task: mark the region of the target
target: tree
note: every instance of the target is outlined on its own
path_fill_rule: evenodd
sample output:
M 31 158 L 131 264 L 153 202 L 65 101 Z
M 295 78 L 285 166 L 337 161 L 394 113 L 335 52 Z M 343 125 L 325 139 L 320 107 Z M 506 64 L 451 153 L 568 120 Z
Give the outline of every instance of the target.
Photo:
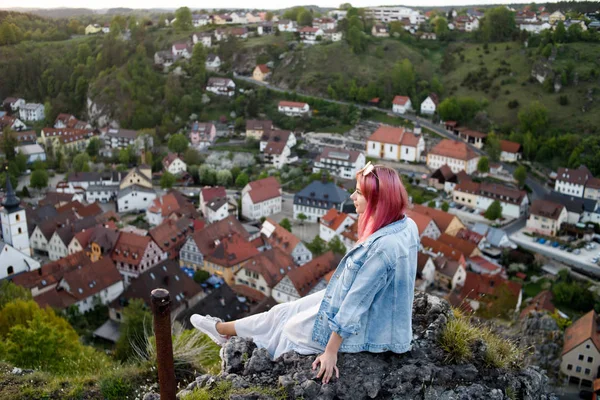
M 314 238 L 310 243 L 306 244 L 306 246 L 313 255 L 313 257 L 316 257 L 323 254 L 326 250 L 326 242 L 321 238 L 317 234 Z
M 174 134 L 169 138 L 168 143 L 168 148 L 173 152 L 178 154 L 182 153 L 188 148 L 189 144 L 188 140 L 184 134 Z
M 525 183 L 527 177 L 527 173 L 526 169 L 522 164 L 515 169 L 513 176 L 517 182 L 519 186 L 519 187 L 523 187 Z
M 186 149 L 183 158 L 184 162 L 189 166 L 194 165 L 199 165 L 201 162 L 201 156 L 199 152 L 195 149 L 190 147 Z
M 165 171 L 161 177 L 160 182 L 161 188 L 164 189 L 168 189 L 172 188 L 176 181 L 176 177 L 174 175 L 167 171 Z
M 20 174 L 23 174 L 27 169 L 27 156 L 21 153 L 20 153 L 15 156 L 14 162 L 17 167 Z
M 299 13 L 297 17 L 297 22 L 299 26 L 312 26 L 313 17 L 311 12 L 305 9 Z
M 283 218 L 279 223 L 279 225 L 283 227 L 285 229 L 290 232 L 292 232 L 292 227 L 291 223 L 288 218 Z
M 493 162 L 498 162 L 500 159 L 501 150 L 500 141 L 496 134 L 492 132 L 487 135 L 486 141 L 486 150 L 489 157 Z
M 245 172 L 240 172 L 242 173 L 239 173 L 235 181 L 235 185 L 238 187 L 242 188 L 246 186 L 247 185 L 249 181 L 249 177 L 248 176 Z
M 304 222 L 304 221 L 308 219 L 308 218 L 305 214 L 301 213 L 300 212 L 297 216 L 297 219 L 301 221 L 300 222 L 301 226 Z
M 557 43 L 562 43 L 566 42 L 567 36 L 567 32 L 563 21 L 559 21 L 557 24 L 553 34 L 554 41 Z
M 445 201 L 444 201 L 441 206 L 442 211 L 447 212 L 448 212 L 449 208 L 449 204 Z
M 358 28 L 355 25 L 348 29 L 348 34 L 346 35 L 346 39 L 352 50 L 355 54 L 359 54 L 363 52 L 364 48 L 364 40 L 363 35 L 364 36 L 363 32 Z
M 211 168 L 207 165 L 204 165 L 200 166 L 198 174 L 199 174 L 199 178 L 200 184 L 205 185 L 212 186 L 216 184 L 216 171 Z
M 91 139 L 90 140 L 86 149 L 87 152 L 90 157 L 96 157 L 99 153 L 99 151 L 102 145 L 102 142 L 97 138 L 95 137 Z
M 489 162 L 488 157 L 483 156 L 482 158 L 481 156 L 478 162 L 477 167 L 478 172 L 483 173 L 488 173 L 490 168 L 489 166 Z
M 116 345 L 115 355 L 117 359 L 124 361 L 131 358 L 135 353 L 135 349 L 141 350 L 146 349 L 147 342 L 146 337 L 146 333 L 150 331 L 152 324 L 152 316 L 141 299 L 132 299 L 122 312 L 124 321 L 120 328 L 121 334 Z
M 190 62 L 191 68 L 191 74 L 196 84 L 202 86 L 204 85 L 206 78 L 206 52 L 202 43 L 198 42 L 194 46 Z
M 196 271 L 195 272 L 193 278 L 196 283 L 200 284 L 204 282 L 210 277 L 210 273 L 204 270 L 198 270 Z
M 46 170 L 36 170 L 32 172 L 30 179 L 30 185 L 32 188 L 39 189 L 43 189 L 47 187 L 49 179 L 48 174 Z
M 328 250 L 329 250 L 336 254 L 345 255 L 347 250 L 345 246 L 339 238 L 340 237 L 336 236 L 332 239 L 331 239 L 327 245 Z
M 531 132 L 536 135 L 541 135 L 548 128 L 549 122 L 548 112 L 545 106 L 538 101 L 534 101 L 518 113 L 518 117 L 520 124 L 520 128 L 522 132 Z
M 391 73 L 392 75 L 392 81 L 393 89 L 395 93 L 407 96 L 412 96 L 414 93 L 415 82 L 416 78 L 416 74 L 413 66 L 409 59 L 404 59 L 395 64 Z
M 175 19 L 174 26 L 176 30 L 181 31 L 191 30 L 193 26 L 192 21 L 192 13 L 188 7 L 179 7 L 175 12 Z
M 217 184 L 221 186 L 229 186 L 232 184 L 233 178 L 230 170 L 219 170 L 216 174 L 216 176 Z
M 485 210 L 484 217 L 486 218 L 493 221 L 501 217 L 502 215 L 502 207 L 499 201 L 498 200 L 494 200 L 490 205 L 486 211 Z
M 0 142 L 1 146 L 0 147 L 5 156 L 8 161 L 11 161 L 15 159 L 16 153 L 15 149 L 18 145 L 18 140 L 13 130 L 7 125 L 3 130 L 2 138 L 0 138 Z
M 89 163 L 90 159 L 89 155 L 86 153 L 79 153 L 73 158 L 72 163 L 72 167 L 75 172 L 86 172 L 90 171 Z
M 434 21 L 434 31 L 438 39 L 441 40 L 445 39 L 449 31 L 448 26 L 448 20 L 440 16 L 438 16 Z
M 511 40 L 513 34 L 518 31 L 515 21 L 514 13 L 509 10 L 505 7 L 489 8 L 485 13 L 485 15 L 481 22 L 480 33 L 484 41 L 506 41 Z
M 4 307 L 4 306 L 10 302 L 19 300 L 23 300 L 27 301 L 32 299 L 31 291 L 21 286 L 19 286 L 10 281 L 6 280 L 2 280 L 0 283 L 0 312 Z
M 134 152 L 133 148 L 130 146 L 126 147 L 128 148 L 124 148 L 119 151 L 119 162 L 124 165 L 128 166 L 132 161 L 135 161 Z
M 273 12 L 269 11 L 268 11 L 265 16 L 265 20 L 268 21 L 272 21 L 274 15 Z

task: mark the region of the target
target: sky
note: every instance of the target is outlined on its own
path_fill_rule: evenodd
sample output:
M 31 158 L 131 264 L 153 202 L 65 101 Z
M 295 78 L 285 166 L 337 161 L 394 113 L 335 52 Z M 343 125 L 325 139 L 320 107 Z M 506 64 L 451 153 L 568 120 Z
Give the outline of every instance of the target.
M 323 7 L 336 7 L 345 2 L 344 0 L 258 0 L 251 1 L 245 0 L 221 0 L 217 2 L 201 1 L 183 1 L 173 2 L 162 0 L 105 0 L 101 1 L 81 0 L 76 2 L 61 0 L 0 0 L 0 8 L 20 7 L 25 8 L 57 8 L 61 7 L 102 9 L 122 7 L 129 8 L 174 8 L 185 6 L 196 9 L 205 7 L 234 8 L 279 9 L 302 5 L 315 5 Z M 439 6 L 485 4 L 506 4 L 515 3 L 515 1 L 489 0 L 404 0 L 401 4 L 396 0 L 355 0 L 350 3 L 356 7 L 363 7 L 385 5 L 426 6 Z M 523 0 L 521 4 L 527 2 Z

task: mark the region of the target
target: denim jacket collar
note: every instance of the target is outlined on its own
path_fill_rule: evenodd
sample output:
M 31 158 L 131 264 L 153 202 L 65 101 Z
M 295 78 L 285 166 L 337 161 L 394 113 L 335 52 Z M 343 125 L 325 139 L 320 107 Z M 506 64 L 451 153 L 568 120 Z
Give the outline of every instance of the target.
M 401 219 L 385 226 L 373 233 L 363 242 L 358 245 L 363 246 L 367 246 L 371 244 L 375 240 L 382 236 L 398 232 L 405 228 L 406 224 L 406 219 L 407 219 L 406 215 Z

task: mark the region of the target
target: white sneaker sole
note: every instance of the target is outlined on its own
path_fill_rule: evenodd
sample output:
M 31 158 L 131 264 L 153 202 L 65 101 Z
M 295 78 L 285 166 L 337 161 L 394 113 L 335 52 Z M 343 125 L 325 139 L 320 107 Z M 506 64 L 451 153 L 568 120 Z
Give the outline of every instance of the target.
M 193 326 L 205 334 L 216 344 L 222 347 L 227 341 L 228 340 L 222 337 L 217 333 L 220 336 L 216 338 L 214 334 L 203 327 L 195 323 L 191 317 L 190 321 Z

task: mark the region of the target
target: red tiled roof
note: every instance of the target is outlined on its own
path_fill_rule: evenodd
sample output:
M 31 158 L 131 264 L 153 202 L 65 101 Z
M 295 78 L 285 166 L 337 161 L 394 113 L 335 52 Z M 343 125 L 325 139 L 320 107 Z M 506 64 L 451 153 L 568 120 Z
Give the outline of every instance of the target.
M 169 258 L 174 258 L 179 255 L 179 251 L 181 247 L 186 241 L 188 233 L 192 231 L 191 226 L 193 222 L 186 217 L 184 217 L 178 220 L 167 219 L 160 224 L 149 231 L 149 234 L 157 245 L 165 252 L 169 252 Z
M 319 28 L 315 28 L 307 26 L 305 26 L 298 31 L 301 33 L 314 33 L 318 32 Z
M 283 107 L 300 108 L 304 108 L 307 104 L 308 103 L 300 102 L 284 101 L 280 101 L 279 103 L 279 107 Z
M 256 67 L 264 74 L 265 74 L 269 72 L 269 69 L 266 64 L 260 64 Z
M 72 201 L 56 209 L 59 214 L 61 214 L 68 211 L 74 211 L 78 213 L 83 209 L 86 207 L 83 204 L 76 200 L 77 201 Z
M 382 143 L 395 144 L 400 144 L 403 135 L 405 131 L 405 128 L 400 128 L 382 125 L 366 140 L 373 141 Z
M 133 233 L 125 232 L 121 232 L 110 257 L 116 262 L 122 262 L 137 266 L 141 262 L 147 248 L 152 240 L 150 236 L 141 236 Z
M 474 194 L 479 194 L 481 184 L 477 182 L 475 182 L 471 180 L 464 180 L 456 185 L 454 189 L 456 191 Z
M 26 272 L 16 275 L 12 279 L 14 284 L 30 289 L 42 285 L 45 287 L 57 283 L 64 272 L 77 267 L 89 264 L 91 261 L 84 251 L 79 251 L 55 261 L 44 265 L 39 269 L 34 271 Z M 47 282 L 43 285 L 42 281 Z
M 206 186 L 201 189 L 203 201 L 206 203 L 210 202 L 212 200 L 217 197 L 227 197 L 225 187 L 220 186 L 210 187 Z
M 428 227 L 431 222 L 432 222 L 432 218 L 426 215 L 422 214 L 419 213 L 413 210 L 407 209 L 406 211 L 406 215 L 412 219 L 416 224 L 418 228 L 419 233 L 420 237 L 425 231 Z
M 250 188 L 248 194 L 255 205 L 264 201 L 276 198 L 281 196 L 280 188 L 281 188 L 279 183 L 275 177 L 270 177 L 251 182 L 249 182 Z
M 563 205 L 546 200 L 536 199 L 532 204 L 530 208 L 530 215 L 535 215 L 544 217 L 556 220 L 558 219 L 564 207 Z
M 420 274 L 422 272 L 425 266 L 431 257 L 430 255 L 424 253 L 419 251 L 417 255 L 417 270 Z
M 215 241 L 223 238 L 230 234 L 235 233 L 247 239 L 249 238 L 249 235 L 240 222 L 234 216 L 228 216 L 227 218 L 205 226 L 204 229 L 196 230 L 193 235 L 193 238 L 201 253 L 206 254 L 212 253 L 216 249 Z
M 443 233 L 438 239 L 441 242 L 453 248 L 458 250 L 467 257 L 471 257 L 477 249 L 477 245 L 471 242 Z
M 259 253 L 257 249 L 249 242 L 247 237 L 244 237 L 234 232 L 223 238 L 215 246 L 214 250 L 210 253 L 205 255 L 205 260 L 212 262 L 223 267 L 231 267 L 247 260 Z
M 500 140 L 500 143 L 501 151 L 509 153 L 517 153 L 521 150 L 521 146 L 519 143 L 505 140 Z
M 351 226 L 347 228 L 342 232 L 342 236 L 350 240 L 350 241 L 357 242 L 358 240 L 358 232 L 357 234 L 358 226 L 358 220 L 355 220 L 355 221 Z
M 442 233 L 446 231 L 450 225 L 457 217 L 452 214 L 446 212 L 421 205 L 417 204 L 413 204 L 412 209 L 416 212 L 426 215 L 432 218 Z
M 314 161 L 320 161 L 324 159 L 329 159 L 333 158 L 336 159 L 340 159 L 339 156 L 333 156 L 332 153 L 347 154 L 348 158 L 342 161 L 347 161 L 351 163 L 355 163 L 357 159 L 361 152 L 357 151 L 340 148 L 336 148 L 324 146 L 322 151 L 318 157 Z
M 393 104 L 404 106 L 409 100 L 410 102 L 410 98 L 406 96 L 404 96 L 396 95 L 393 100 Z
M 470 259 L 471 262 L 476 264 L 477 265 L 481 268 L 491 272 L 498 271 L 496 270 L 501 269 L 503 268 L 499 265 L 495 264 L 480 256 L 476 256 L 471 258 Z
M 266 295 L 258 290 L 242 284 L 231 285 L 231 289 L 237 294 L 243 297 L 245 297 L 255 302 L 259 302 L 265 299 Z
M 592 178 L 589 179 L 586 184 L 586 188 L 600 189 L 600 179 L 592 177 Z
M 536 311 L 547 311 L 551 313 L 555 312 L 555 307 L 552 302 L 553 296 L 552 292 L 548 290 L 543 290 L 534 297 L 531 301 L 528 306 L 523 309 L 520 314 L 520 318 L 524 318 L 526 316 L 531 312 Z
M 168 168 L 171 164 L 173 162 L 180 157 L 175 153 L 168 153 L 168 155 L 164 157 L 163 162 L 163 166 L 166 168 Z
M 282 227 L 271 218 L 267 218 L 265 222 L 268 222 L 274 226 L 275 228 L 270 237 L 267 238 L 267 240 L 272 247 L 277 247 L 285 251 L 286 253 L 291 254 L 292 252 L 301 241 L 293 234 Z
M 79 216 L 83 218 L 90 216 L 98 216 L 104 213 L 101 207 L 96 203 L 92 203 L 85 206 L 82 208 L 80 208 L 76 211 Z
M 303 297 L 309 293 L 324 277 L 328 281 L 338 265 L 342 257 L 342 256 L 329 251 L 298 267 L 292 266 L 292 269 L 287 273 L 288 277 L 294 286 L 299 295 Z
M 246 262 L 243 268 L 257 273 L 263 277 L 270 289 L 276 286 L 287 273 L 296 267 L 293 259 L 289 254 L 278 248 L 274 248 L 272 249 L 258 253 Z
M 461 300 L 466 298 L 476 300 L 480 300 L 490 296 L 494 296 L 498 288 L 506 285 L 507 289 L 516 297 L 518 296 L 521 290 L 521 285 L 516 282 L 507 280 L 497 275 L 478 274 L 470 272 L 467 272 L 465 283 L 460 294 Z
M 484 238 L 484 236 L 480 234 L 465 228 L 461 228 L 457 233 L 456 237 L 474 243 L 478 245 Z
M 89 229 L 85 229 L 80 232 L 79 232 L 74 235 L 74 239 L 76 239 L 84 250 L 87 246 L 91 237 L 94 234 L 95 228 L 91 228 Z
M 580 318 L 567 328 L 564 335 L 564 342 L 562 354 L 563 356 L 587 340 L 591 339 L 597 350 L 600 351 L 600 335 L 598 331 L 598 316 L 594 310 L 592 310 Z
M 347 214 L 339 211 L 332 207 L 325 215 L 321 217 L 321 224 L 327 227 L 332 230 L 337 230 L 340 226 L 346 219 L 348 216 Z
M 413 132 L 406 131 L 403 136 L 401 140 L 401 144 L 402 146 L 413 147 L 417 147 L 420 140 L 420 136 L 415 135 Z
M 564 181 L 573 184 L 581 185 L 585 185 L 587 180 L 593 177 L 590 171 L 582 164 L 578 169 L 558 168 L 556 181 Z
M 473 159 L 479 157 L 466 143 L 452 140 L 448 139 L 443 139 L 435 146 L 430 150 L 429 154 L 437 155 L 465 161 Z
M 432 239 L 425 236 L 421 238 L 421 243 L 424 248 L 430 250 L 431 252 L 444 255 L 445 257 L 458 262 L 463 262 L 464 258 L 464 254 L 459 250 L 451 247 L 444 243 L 437 240 Z
M 273 154 L 278 155 L 282 154 L 286 147 L 286 142 L 283 142 L 269 141 L 263 151 L 264 151 L 265 154 Z

